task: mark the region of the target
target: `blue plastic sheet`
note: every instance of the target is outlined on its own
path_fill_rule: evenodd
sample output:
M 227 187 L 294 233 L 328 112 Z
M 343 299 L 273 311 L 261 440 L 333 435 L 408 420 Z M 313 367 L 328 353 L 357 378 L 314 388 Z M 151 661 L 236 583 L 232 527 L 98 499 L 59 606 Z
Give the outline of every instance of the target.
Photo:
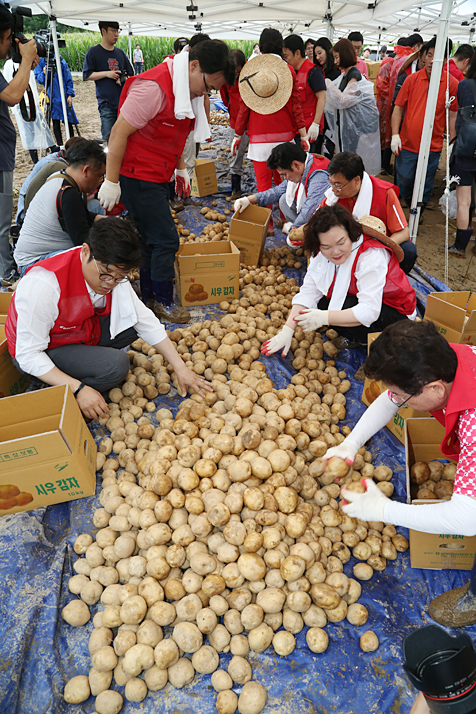
M 73 597 L 66 586 L 76 557 L 71 547 L 79 533 L 94 533 L 92 515 L 98 504 L 97 496 L 16 515 L 0 517 L 0 714 L 90 714 L 95 710 L 93 697 L 81 705 L 67 705 L 61 697 L 65 683 L 73 676 L 87 674 L 91 665 L 87 645 L 93 622 L 81 628 L 72 628 L 61 619 L 61 610 Z M 463 571 L 425 571 L 411 568 L 406 552 L 363 585 L 360 601 L 369 609 L 369 621 L 359 629 L 347 623 L 327 624 L 330 646 L 324 654 L 312 654 L 306 644 L 306 627 L 297 637 L 297 648 L 288 658 L 280 658 L 271 647 L 263 653 L 249 655 L 254 678 L 267 687 L 268 695 L 267 714 L 408 714 L 415 696 L 402 670 L 402 640 L 409 633 L 430 621 L 427 611 L 430 600 L 450 588 L 462 585 L 469 576 Z M 216 695 L 211 686 L 209 676 L 197 676 L 193 683 L 179 691 L 168 685 L 161 691 L 149 694 L 141 704 L 125 703 L 124 713 L 214 714 Z M 376 464 L 385 463 L 393 468 L 397 499 L 405 500 L 404 453 L 402 446 L 385 428 L 368 443 Z M 286 386 L 294 372 L 290 358 L 275 357 L 265 358 L 269 374 L 278 387 Z M 347 422 L 351 427 L 365 410 L 361 402 L 362 384 L 354 380 L 347 395 Z M 412 278 L 422 308 L 430 291 L 448 288 L 418 269 Z M 346 350 L 339 353 L 338 366 L 351 376 L 366 357 L 361 350 Z M 374 630 L 380 639 L 380 648 L 374 653 L 362 653 L 359 646 L 360 634 L 370 629 Z M 197 229 L 204 221 L 196 209 L 188 207 L 180 216 L 185 226 Z M 201 320 L 222 314 L 216 306 L 194 308 L 193 320 Z M 180 400 L 173 389 L 160 403 L 176 412 Z M 207 206 L 217 199 L 220 211 L 228 205 L 219 194 L 202 200 Z M 284 237 L 278 233 L 268 245 L 284 245 Z M 90 425 L 97 441 L 104 435 L 104 430 Z M 219 667 L 226 668 L 231 656 L 221 654 Z M 355 558 L 343 567 L 346 574 L 351 575 Z M 469 627 L 469 635 L 476 635 L 476 627 Z M 225 178 L 221 190 L 230 190 Z M 244 183 L 252 184 L 249 174 Z

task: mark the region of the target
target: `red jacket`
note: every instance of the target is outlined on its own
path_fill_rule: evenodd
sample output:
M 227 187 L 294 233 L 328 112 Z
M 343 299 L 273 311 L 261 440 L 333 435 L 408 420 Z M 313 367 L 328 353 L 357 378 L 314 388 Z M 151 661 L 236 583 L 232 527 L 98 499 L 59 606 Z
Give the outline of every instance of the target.
M 166 107 L 152 119 L 147 126 L 154 130 L 153 138 L 144 138 L 142 130 L 138 130 L 128 137 L 126 149 L 120 171 L 121 175 L 155 183 L 163 183 L 171 181 L 173 174 L 183 150 L 187 136 L 193 127 L 195 120 L 186 118 L 182 120 L 176 119 L 174 113 L 174 103 L 173 84 L 167 63 L 163 63 L 143 73 L 132 77 L 126 81 L 120 97 L 119 108 L 124 104 L 133 82 L 145 80 L 155 80 L 166 94 Z
M 240 106 L 240 96 L 238 82 L 233 85 L 224 84 L 220 89 L 220 94 L 223 102 L 228 109 L 230 118 L 230 126 L 234 129 Z
M 316 66 L 309 59 L 305 59 L 299 70 L 296 74 L 302 109 L 306 129 L 308 129 L 314 120 L 317 102 L 317 98 L 308 83 L 308 76 L 310 71 Z
M 460 446 L 456 431 L 460 413 L 467 410 L 476 408 L 476 355 L 468 345 L 450 344 L 451 348 L 455 351 L 458 359 L 458 366 L 445 410 L 432 411 L 431 413 L 445 428 L 445 435 L 441 443 L 440 449 L 445 456 L 457 460 L 460 452 Z
M 330 161 L 323 156 L 313 155 L 313 161 L 308 172 L 304 182 L 304 187 L 306 195 L 307 196 L 308 183 L 312 174 L 318 170 L 327 170 L 328 164 L 329 166 Z
M 464 79 L 464 75 L 462 71 L 457 67 L 455 62 L 452 58 L 448 61 L 447 66 L 447 72 L 455 78 L 458 82 Z
M 370 248 L 383 248 L 389 251 L 391 255 L 388 267 L 386 281 L 383 291 L 382 302 L 387 305 L 395 309 L 402 314 L 407 315 L 411 315 L 414 311 L 416 307 L 416 297 L 414 289 L 410 285 L 407 276 L 402 270 L 395 255 L 391 250 L 377 240 L 364 235 L 364 240 L 357 252 L 353 263 L 350 283 L 348 293 L 350 295 L 356 296 L 358 292 L 357 281 L 355 275 L 355 269 L 360 255 Z M 327 297 L 331 297 L 335 280 L 334 276 L 334 280 L 330 287 Z
M 240 108 L 235 127 L 235 134 L 241 137 L 248 127 L 250 143 L 281 143 L 292 141 L 298 130 L 305 127 L 295 70 L 288 66 L 293 78 L 293 90 L 290 98 L 284 107 L 277 112 L 267 115 L 261 115 L 248 108 L 240 97 Z
M 80 255 L 81 247 L 77 247 L 35 263 L 33 267 L 42 267 L 54 273 L 57 277 L 61 293 L 58 305 L 59 312 L 58 317 L 50 332 L 50 339 L 47 350 L 70 344 L 98 345 L 101 333 L 99 316 L 105 316 L 110 314 L 111 308 L 112 292 L 106 296 L 106 307 L 99 311 L 95 310 L 91 302 L 84 277 L 82 272 Z M 16 346 L 17 321 L 18 317 L 15 305 L 15 292 L 11 301 L 5 326 L 8 348 L 10 355 L 15 358 Z

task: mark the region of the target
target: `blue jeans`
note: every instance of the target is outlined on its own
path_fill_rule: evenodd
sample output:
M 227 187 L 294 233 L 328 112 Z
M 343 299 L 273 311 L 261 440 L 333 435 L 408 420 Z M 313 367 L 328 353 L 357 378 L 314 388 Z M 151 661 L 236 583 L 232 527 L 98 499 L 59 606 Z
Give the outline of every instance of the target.
M 141 73 L 143 64 L 142 62 L 135 62 L 134 65 L 135 75 L 137 75 Z
M 40 261 L 53 256 L 60 253 L 64 252 L 63 250 L 61 251 L 54 251 L 46 254 L 40 257 L 36 260 L 29 264 L 25 266 L 18 266 L 18 271 L 21 277 L 23 277 L 28 269 Z
M 413 192 L 416 169 L 419 154 L 402 149 L 399 155 L 395 157 L 396 180 L 396 184 L 400 189 L 401 197 L 410 205 Z M 428 203 L 431 197 L 441 152 L 430 152 L 424 188 L 423 199 L 423 203 Z
M 109 104 L 103 103 L 99 108 L 100 117 L 101 121 L 101 127 L 102 139 L 105 140 L 111 132 L 113 126 L 117 119 L 118 110 L 114 108 Z

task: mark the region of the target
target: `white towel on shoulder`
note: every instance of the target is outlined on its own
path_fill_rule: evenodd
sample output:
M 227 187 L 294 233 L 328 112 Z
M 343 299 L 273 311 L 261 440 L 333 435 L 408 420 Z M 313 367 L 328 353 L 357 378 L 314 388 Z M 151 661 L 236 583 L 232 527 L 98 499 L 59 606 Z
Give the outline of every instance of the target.
M 189 54 L 187 46 L 177 55 L 173 59 L 173 76 L 174 112 L 176 119 L 195 118 L 194 138 L 196 142 L 206 141 L 211 135 L 210 130 L 204 106 L 204 97 L 202 96 L 190 100 L 189 73 Z
M 364 172 L 362 183 L 352 214 L 356 220 L 360 220 L 364 216 L 370 215 L 371 207 L 373 196 L 373 186 L 368 173 Z M 340 196 L 334 194 L 331 187 L 325 193 L 326 205 L 331 206 L 336 204 Z

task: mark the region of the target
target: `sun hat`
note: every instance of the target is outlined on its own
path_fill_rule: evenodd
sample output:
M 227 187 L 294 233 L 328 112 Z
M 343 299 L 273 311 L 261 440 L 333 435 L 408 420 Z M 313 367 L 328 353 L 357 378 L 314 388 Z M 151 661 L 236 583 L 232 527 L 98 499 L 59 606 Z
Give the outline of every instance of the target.
M 241 97 L 247 107 L 259 114 L 268 115 L 276 112 L 283 108 L 291 96 L 293 87 L 293 77 L 291 68 L 283 59 L 273 54 L 261 54 L 248 61 L 241 71 L 239 79 L 239 88 Z
M 404 255 L 402 248 L 390 238 L 386 234 L 386 227 L 383 221 L 374 216 L 366 215 L 359 219 L 359 223 L 361 224 L 365 234 L 377 240 L 388 247 L 393 251 L 399 262 L 403 261 Z

